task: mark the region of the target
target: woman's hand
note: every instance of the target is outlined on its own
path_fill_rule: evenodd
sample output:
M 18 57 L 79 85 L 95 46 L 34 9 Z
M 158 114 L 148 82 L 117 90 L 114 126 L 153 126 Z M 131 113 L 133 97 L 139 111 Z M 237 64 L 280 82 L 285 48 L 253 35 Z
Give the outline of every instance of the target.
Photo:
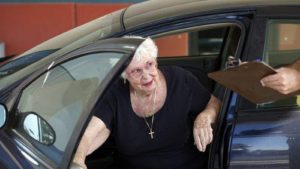
M 211 122 L 212 124 L 210 117 L 206 115 L 199 114 L 194 122 L 193 132 L 195 144 L 196 145 L 198 150 L 202 152 L 203 152 L 206 150 L 206 146 L 212 142 L 213 138 L 213 130 L 211 126 Z
M 70 169 L 87 169 L 87 167 L 84 162 L 82 163 L 83 162 L 78 162 L 74 160 L 73 161 L 71 165 Z
M 277 73 L 273 75 L 270 75 L 262 79 L 261 78 L 261 82 L 262 86 L 268 87 L 273 89 L 283 94 L 287 94 L 291 93 L 300 89 L 300 74 L 297 70 L 290 68 L 283 68 L 285 67 L 277 69 Z
M 106 141 L 110 134 L 110 130 L 106 128 L 104 122 L 100 119 L 94 116 L 93 116 L 86 129 L 81 139 L 78 147 L 76 152 L 74 156 L 72 165 L 69 169 L 87 169 L 87 167 L 85 163 L 86 156 L 90 154 L 99 147 Z
M 71 165 L 70 169 L 87 169 L 87 167 L 85 163 L 85 154 L 81 152 L 78 150 L 77 151 L 73 159 L 73 161 Z
M 213 138 L 213 130 L 211 126 L 213 122 L 214 123 L 215 123 L 221 107 L 221 102 L 217 98 L 212 95 L 206 107 L 196 118 L 194 122 L 193 132 L 195 145 L 196 145 L 199 151 L 203 152 L 206 150 L 206 146 L 212 142 Z

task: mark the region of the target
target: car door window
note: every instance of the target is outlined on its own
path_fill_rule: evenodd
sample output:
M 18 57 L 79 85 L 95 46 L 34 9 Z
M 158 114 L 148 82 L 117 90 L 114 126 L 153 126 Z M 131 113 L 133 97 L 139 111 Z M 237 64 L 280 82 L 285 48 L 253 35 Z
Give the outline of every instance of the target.
M 164 36 L 159 38 L 155 39 L 156 44 L 157 44 L 160 57 L 167 57 L 198 56 L 211 56 L 209 55 L 218 56 L 221 52 L 222 48 L 225 37 L 228 27 L 221 27 L 198 31 L 197 30 L 193 31 Z
M 48 123 L 55 133 L 55 139 L 53 145 L 44 145 L 35 138 L 40 135 L 41 131 L 37 125 L 32 125 L 30 130 L 28 133 L 28 125 L 25 129 L 22 125 L 17 129 L 21 133 L 28 139 L 33 139 L 33 146 L 55 163 L 56 165 L 60 164 L 65 151 L 71 136 L 74 131 L 74 128 L 87 106 L 90 98 L 92 97 L 101 84 L 103 80 L 109 73 L 117 62 L 122 58 L 123 54 L 119 53 L 113 53 L 105 52 L 103 53 L 98 53 L 88 54 L 63 63 L 46 72 L 23 90 L 18 106 L 18 112 L 21 114 L 31 113 L 36 114 Z M 30 118 L 34 120 L 36 118 Z
M 281 19 L 279 20 L 271 20 L 267 22 L 267 29 L 265 47 L 263 60 L 272 66 L 276 68 L 293 63 L 295 61 L 300 58 L 300 20 L 285 20 Z M 259 107 L 276 107 L 289 106 L 287 107 L 294 106 L 300 106 L 300 96 L 290 97 L 290 98 L 266 104 L 259 105 Z
M 208 90 L 216 95 L 222 95 L 221 86 L 215 85 L 215 82 L 206 75 L 210 72 L 216 71 L 222 68 L 226 61 L 228 56 L 236 56 L 238 47 L 240 41 L 241 35 L 241 28 L 234 24 L 226 23 L 216 23 L 214 24 L 203 25 L 193 28 L 178 30 L 169 32 L 165 32 L 162 34 L 154 36 L 158 49 L 159 53 L 159 65 L 176 65 L 182 67 L 187 70 L 193 73 L 196 77 Z

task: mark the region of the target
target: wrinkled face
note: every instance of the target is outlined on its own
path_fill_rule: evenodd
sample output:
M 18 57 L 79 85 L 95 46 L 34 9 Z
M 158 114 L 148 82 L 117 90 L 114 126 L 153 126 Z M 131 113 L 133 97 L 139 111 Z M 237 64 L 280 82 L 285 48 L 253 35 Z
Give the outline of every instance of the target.
M 155 58 L 148 56 L 143 56 L 142 59 L 136 59 L 134 58 L 128 66 L 125 71 L 127 75 L 127 78 L 130 84 L 133 88 L 135 90 L 137 90 L 143 92 L 152 92 L 155 88 L 158 83 L 158 75 L 157 62 Z

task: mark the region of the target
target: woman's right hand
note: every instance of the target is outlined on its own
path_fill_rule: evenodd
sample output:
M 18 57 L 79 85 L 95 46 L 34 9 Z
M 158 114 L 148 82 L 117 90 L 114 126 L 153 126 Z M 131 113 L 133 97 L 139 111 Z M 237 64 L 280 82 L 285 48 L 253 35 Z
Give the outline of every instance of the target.
M 208 115 L 204 115 L 200 113 L 194 122 L 193 133 L 195 143 L 194 143 L 197 147 L 197 149 L 201 152 L 205 152 L 207 145 L 211 143 L 213 138 L 213 130 L 211 126 L 212 123 L 210 118 Z

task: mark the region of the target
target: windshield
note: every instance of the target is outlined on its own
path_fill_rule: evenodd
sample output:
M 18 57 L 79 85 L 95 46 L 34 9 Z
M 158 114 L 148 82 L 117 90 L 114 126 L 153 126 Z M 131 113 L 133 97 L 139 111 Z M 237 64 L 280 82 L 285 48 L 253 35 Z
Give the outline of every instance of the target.
M 121 31 L 120 18 L 121 10 L 112 13 L 104 16 L 87 23 L 81 26 L 75 28 L 51 39 L 29 50 L 15 58 L 8 60 L 4 61 L 0 66 L 0 90 L 2 90 L 8 86 L 20 80 L 41 68 L 47 66 L 53 62 L 57 59 L 68 53 L 91 43 L 100 39 L 106 38 Z
M 1 64 L 0 71 L 0 79 L 13 73 L 43 58 L 56 51 L 58 50 L 46 50 L 48 51 L 35 52 L 37 53 L 30 54 L 27 56 L 22 57 L 14 59 L 9 60 L 9 61 L 2 65 Z

